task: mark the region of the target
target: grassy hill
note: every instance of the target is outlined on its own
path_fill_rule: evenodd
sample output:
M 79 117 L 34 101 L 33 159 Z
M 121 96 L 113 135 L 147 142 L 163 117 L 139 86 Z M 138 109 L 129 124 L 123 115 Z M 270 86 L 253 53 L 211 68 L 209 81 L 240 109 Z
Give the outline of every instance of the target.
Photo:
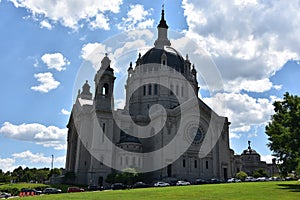
M 274 200 L 278 199 L 283 200 L 296 200 L 300 199 L 300 182 L 294 181 L 288 181 L 286 182 L 263 182 L 243 183 L 221 184 L 198 185 L 188 186 L 179 186 L 160 188 L 130 189 L 132 190 L 104 191 L 90 192 L 50 195 L 46 195 L 31 197 L 26 197 L 26 199 L 31 199 L 35 200 L 44 199 L 48 200 L 59 199 L 68 199 L 77 200 L 87 199 L 124 200 L 130 200 L 134 199 L 143 200 L 171 200 L 177 199 L 184 200 L 186 199 L 191 200 L 195 199 L 212 200 L 224 199 L 249 200 L 268 200 L 270 199 Z

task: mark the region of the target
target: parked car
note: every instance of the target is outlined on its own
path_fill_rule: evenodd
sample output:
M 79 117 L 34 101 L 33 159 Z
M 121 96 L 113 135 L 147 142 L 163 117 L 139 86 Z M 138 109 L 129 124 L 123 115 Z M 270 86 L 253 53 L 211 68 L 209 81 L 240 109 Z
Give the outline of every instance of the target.
M 57 194 L 62 192 L 62 190 L 61 189 L 53 188 L 47 188 L 42 192 L 45 194 Z
M 0 198 L 7 198 L 11 197 L 11 194 L 9 193 L 4 192 L 0 192 Z
M 195 182 L 195 184 L 206 184 L 209 182 L 207 180 L 201 179 L 196 179 Z
M 88 188 L 89 191 L 94 191 L 103 190 L 103 187 L 95 185 L 89 185 Z
M 221 183 L 221 181 L 219 179 L 215 178 L 211 179 L 210 179 L 209 183 L 216 184 L 217 183 Z
M 186 181 L 179 180 L 181 181 L 177 181 L 176 185 L 179 186 L 191 185 L 190 184 L 190 182 Z
M 67 191 L 68 193 L 77 192 L 84 192 L 84 189 L 79 187 L 68 187 Z
M 269 180 L 265 177 L 259 177 L 255 180 L 260 181 L 266 181 Z
M 161 187 L 170 186 L 170 184 L 165 182 L 158 182 L 154 183 L 154 186 L 157 187 Z
M 149 187 L 149 185 L 143 182 L 137 182 L 131 187 L 136 188 L 145 188 Z
M 111 189 L 114 190 L 125 189 L 128 187 L 126 186 L 122 183 L 115 183 L 111 185 Z
M 249 176 L 247 178 L 246 176 L 245 182 L 253 182 L 257 181 L 257 179 L 253 177 Z
M 32 195 L 33 194 L 34 195 L 38 195 L 42 194 L 42 191 L 37 190 L 29 188 L 23 188 L 22 187 L 21 192 Z
M 241 182 L 241 180 L 236 178 L 231 178 L 227 180 L 227 183 L 234 183 Z

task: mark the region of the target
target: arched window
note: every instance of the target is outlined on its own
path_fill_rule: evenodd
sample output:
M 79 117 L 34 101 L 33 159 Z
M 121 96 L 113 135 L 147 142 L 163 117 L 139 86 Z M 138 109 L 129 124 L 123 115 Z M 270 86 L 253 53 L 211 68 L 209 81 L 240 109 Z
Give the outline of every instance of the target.
M 146 86 L 144 84 L 143 89 L 143 94 L 145 97 L 146 93 Z
M 109 85 L 106 83 L 105 83 L 102 88 L 102 92 L 101 90 L 102 95 L 108 95 L 109 91 L 108 92 L 109 88 Z
M 148 95 L 152 95 L 152 85 L 150 83 L 148 86 Z
M 154 95 L 157 95 L 158 93 L 158 84 L 154 84 Z

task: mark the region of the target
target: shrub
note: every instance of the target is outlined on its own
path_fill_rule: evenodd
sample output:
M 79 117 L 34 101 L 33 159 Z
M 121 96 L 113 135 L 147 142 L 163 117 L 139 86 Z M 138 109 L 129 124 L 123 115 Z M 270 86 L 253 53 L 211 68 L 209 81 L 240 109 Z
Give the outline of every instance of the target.
M 243 181 L 245 180 L 248 175 L 246 175 L 248 174 L 242 171 L 241 171 L 237 173 L 236 173 L 235 177 Z

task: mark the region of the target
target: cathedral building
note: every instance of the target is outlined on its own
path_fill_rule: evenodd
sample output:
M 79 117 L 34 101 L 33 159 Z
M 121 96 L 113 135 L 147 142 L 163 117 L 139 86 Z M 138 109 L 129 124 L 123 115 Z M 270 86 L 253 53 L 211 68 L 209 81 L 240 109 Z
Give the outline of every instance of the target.
M 75 174 L 74 184 L 93 184 L 106 185 L 105 181 L 108 174 L 119 172 L 127 168 L 133 168 L 140 173 L 146 173 L 148 182 L 163 180 L 184 180 L 193 181 L 198 178 L 207 179 L 217 178 L 221 180 L 225 180 L 234 175 L 233 156 L 229 146 L 229 123 L 227 118 L 217 114 L 198 97 L 199 88 L 197 80 L 197 71 L 187 55 L 184 59 L 177 50 L 172 47 L 168 37 L 168 26 L 164 16 L 164 10 L 162 10 L 160 22 L 158 26 L 158 37 L 154 43 L 154 47 L 150 49 L 143 55 L 139 54 L 135 64 L 129 63 L 127 80 L 125 85 L 126 95 L 125 108 L 115 110 L 113 104 L 115 73 L 110 65 L 111 61 L 107 55 L 102 59 L 100 68 L 94 77 L 95 90 L 93 95 L 90 91 L 90 86 L 87 81 L 79 92 L 73 107 L 68 125 L 66 170 Z

